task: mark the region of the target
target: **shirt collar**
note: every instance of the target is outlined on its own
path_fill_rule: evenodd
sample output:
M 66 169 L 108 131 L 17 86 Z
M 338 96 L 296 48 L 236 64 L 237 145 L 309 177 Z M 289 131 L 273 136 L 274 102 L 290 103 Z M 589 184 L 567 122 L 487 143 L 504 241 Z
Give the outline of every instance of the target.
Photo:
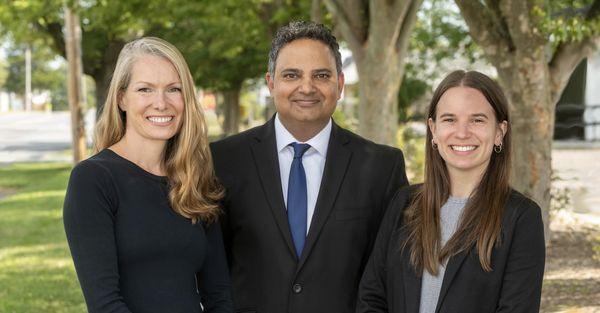
M 311 148 L 308 152 L 313 149 L 325 158 L 326 154 L 331 133 L 332 126 L 332 122 L 331 117 L 328 122 L 324 128 L 317 134 L 313 137 L 304 143 L 310 144 Z M 280 152 L 294 142 L 301 142 L 294 137 L 285 127 L 281 122 L 277 112 L 275 120 L 275 129 L 277 149 L 278 153 Z

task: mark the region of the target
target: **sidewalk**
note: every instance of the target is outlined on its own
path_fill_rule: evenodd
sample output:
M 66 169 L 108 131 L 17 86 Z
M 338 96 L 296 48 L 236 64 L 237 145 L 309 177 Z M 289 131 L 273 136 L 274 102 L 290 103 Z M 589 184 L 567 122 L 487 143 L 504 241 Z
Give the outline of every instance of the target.
M 571 201 L 569 210 L 572 210 L 571 218 L 582 219 L 582 222 L 588 222 L 593 224 L 600 225 L 600 147 L 589 145 L 586 147 L 581 146 L 577 148 L 561 147 L 554 149 L 552 153 L 552 160 L 553 168 L 560 179 L 554 184 L 560 188 L 568 188 Z M 558 212 L 559 218 L 567 218 L 564 212 Z

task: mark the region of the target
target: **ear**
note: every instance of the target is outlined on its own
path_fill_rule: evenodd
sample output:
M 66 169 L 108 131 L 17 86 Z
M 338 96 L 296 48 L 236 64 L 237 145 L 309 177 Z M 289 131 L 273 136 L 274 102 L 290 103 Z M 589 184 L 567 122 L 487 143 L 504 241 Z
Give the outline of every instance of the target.
M 427 120 L 428 126 L 433 136 L 435 133 L 435 123 L 432 118 L 428 118 L 428 122 Z
M 265 76 L 265 81 L 266 79 L 267 86 L 271 94 L 274 88 L 274 77 L 271 76 L 270 72 L 267 72 Z
M 343 72 L 340 72 L 338 75 L 338 95 L 337 99 L 339 100 L 341 97 L 342 92 L 345 86 L 345 77 Z
M 495 145 L 500 145 L 503 141 L 503 139 L 507 131 L 508 125 L 507 121 L 505 120 L 499 123 L 498 124 L 498 130 L 496 134 L 495 143 Z
M 123 91 L 119 91 L 117 97 L 117 102 L 118 106 L 121 111 L 126 112 L 126 105 L 123 101 L 124 96 L 123 93 L 124 93 Z

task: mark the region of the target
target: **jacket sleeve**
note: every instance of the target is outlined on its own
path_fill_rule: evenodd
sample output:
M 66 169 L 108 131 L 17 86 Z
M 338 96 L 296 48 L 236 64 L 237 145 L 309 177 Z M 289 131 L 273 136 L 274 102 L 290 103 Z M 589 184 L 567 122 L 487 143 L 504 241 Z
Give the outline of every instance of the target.
M 114 215 L 118 206 L 116 192 L 114 185 L 107 170 L 89 161 L 84 161 L 75 167 L 71 174 L 64 203 L 63 214 L 64 227 L 79 281 L 90 313 L 100 313 L 104 312 L 125 313 L 130 312 L 123 300 L 119 287 L 119 275 L 116 242 L 114 228 Z
M 391 238 L 398 226 L 403 213 L 409 192 L 408 188 L 404 188 L 397 192 L 386 211 L 375 242 L 374 248 L 367 264 L 359 285 L 357 305 L 357 313 L 388 313 L 387 285 L 387 262 L 390 245 L 400 245 L 396 242 L 390 243 Z
M 527 200 L 521 213 L 517 218 L 512 239 L 507 263 L 504 271 L 503 280 L 499 301 L 496 312 L 526 313 L 539 311 L 542 284 L 545 261 L 545 251 L 544 230 L 540 207 L 531 200 Z
M 220 222 L 216 221 L 206 228 L 206 234 L 209 246 L 206 258 L 202 267 L 201 271 L 197 276 L 198 284 L 204 310 L 204 312 L 211 313 L 226 313 L 233 312 L 233 304 L 231 294 L 231 286 L 226 257 L 224 248 Z

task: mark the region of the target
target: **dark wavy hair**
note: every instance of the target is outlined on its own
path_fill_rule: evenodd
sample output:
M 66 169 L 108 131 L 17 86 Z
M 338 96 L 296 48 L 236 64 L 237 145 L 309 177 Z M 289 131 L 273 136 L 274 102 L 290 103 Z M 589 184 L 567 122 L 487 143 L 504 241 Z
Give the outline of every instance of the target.
M 293 41 L 301 39 L 310 39 L 322 42 L 328 46 L 333 57 L 334 57 L 338 74 L 342 72 L 342 64 L 341 55 L 339 51 L 339 45 L 336 38 L 327 27 L 322 24 L 305 21 L 295 21 L 278 29 L 278 30 L 272 41 L 271 48 L 269 53 L 268 68 L 269 73 L 274 76 L 275 72 L 276 62 L 279 52 L 285 45 Z

